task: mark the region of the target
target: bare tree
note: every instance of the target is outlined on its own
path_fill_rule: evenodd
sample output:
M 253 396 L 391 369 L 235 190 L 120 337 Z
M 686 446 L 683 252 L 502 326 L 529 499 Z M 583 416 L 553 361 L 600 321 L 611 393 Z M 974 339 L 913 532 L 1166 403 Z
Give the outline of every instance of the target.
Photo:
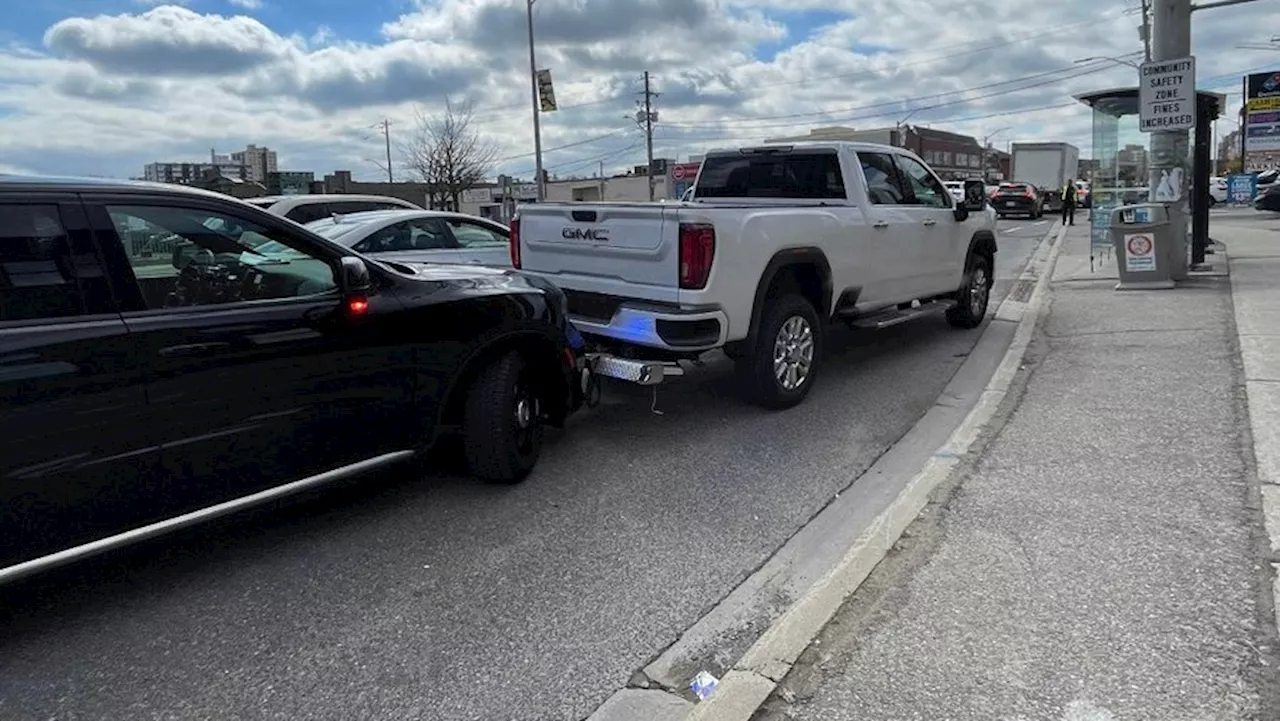
M 416 180 L 428 185 L 428 202 L 431 208 L 440 208 L 448 204 L 455 210 L 459 208 L 462 193 L 482 183 L 493 168 L 497 154 L 497 146 L 481 137 L 472 127 L 473 108 L 470 103 L 455 105 L 446 100 L 443 115 L 428 115 L 415 107 L 416 130 L 404 149 L 405 165 Z

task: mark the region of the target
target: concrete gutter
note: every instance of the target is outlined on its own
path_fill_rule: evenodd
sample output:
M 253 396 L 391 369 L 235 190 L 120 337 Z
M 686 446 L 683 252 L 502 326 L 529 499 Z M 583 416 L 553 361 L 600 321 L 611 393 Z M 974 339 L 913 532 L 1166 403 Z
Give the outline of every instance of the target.
M 946 440 L 843 553 L 838 562 L 780 615 L 721 679 L 713 695 L 692 707 L 684 721 L 748 721 L 790 670 L 794 662 L 886 554 L 907 527 L 924 508 L 932 491 L 952 473 L 995 415 L 1017 373 L 1049 293 L 1050 278 L 1067 230 L 1058 222 L 1045 238 L 1053 237 L 1052 243 L 1042 244 L 1010 294 L 1000 306 L 983 339 L 1001 326 L 1017 327 L 1002 359 L 979 396 L 976 403 Z M 963 365 L 942 395 L 962 396 L 963 391 L 952 392 L 951 386 L 973 381 Z M 965 363 L 981 362 L 975 351 Z M 1028 299 L 1019 288 L 1034 287 Z M 880 461 L 864 475 L 876 475 Z

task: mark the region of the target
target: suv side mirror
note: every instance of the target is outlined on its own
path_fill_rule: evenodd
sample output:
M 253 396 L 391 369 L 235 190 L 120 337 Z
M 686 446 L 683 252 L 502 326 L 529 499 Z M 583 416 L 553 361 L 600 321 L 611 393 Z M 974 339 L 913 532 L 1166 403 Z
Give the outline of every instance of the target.
M 373 285 L 368 267 L 359 257 L 345 256 L 340 259 L 339 277 L 338 281 L 340 289 L 345 293 L 357 293 L 366 291 Z

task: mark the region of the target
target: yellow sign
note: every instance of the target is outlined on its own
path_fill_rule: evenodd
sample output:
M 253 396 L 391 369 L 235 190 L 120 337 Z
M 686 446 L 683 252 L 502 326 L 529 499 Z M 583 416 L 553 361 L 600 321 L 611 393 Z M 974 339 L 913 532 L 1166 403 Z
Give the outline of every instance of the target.
M 1270 97 L 1268 98 L 1252 98 L 1247 101 L 1247 110 L 1251 112 L 1256 111 L 1269 111 L 1280 110 L 1280 97 Z

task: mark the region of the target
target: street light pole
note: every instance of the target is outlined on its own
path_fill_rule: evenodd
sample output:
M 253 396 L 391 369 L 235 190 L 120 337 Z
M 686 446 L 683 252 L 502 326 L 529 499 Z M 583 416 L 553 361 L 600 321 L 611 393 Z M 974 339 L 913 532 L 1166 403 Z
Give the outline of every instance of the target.
M 540 133 L 540 107 L 534 39 L 534 22 L 533 7 L 536 0 L 526 0 L 527 6 L 528 37 L 529 47 L 530 78 L 536 170 L 535 184 L 537 202 L 545 202 L 545 194 L 542 149 Z
M 922 109 L 919 108 L 911 111 L 898 121 L 895 127 L 895 132 L 897 136 L 898 147 L 906 147 L 905 139 L 902 136 L 902 132 L 901 130 L 905 121 Z
M 983 141 L 981 151 L 981 161 L 980 168 L 983 181 L 986 182 L 987 178 L 987 152 L 992 138 L 1000 133 L 1012 129 L 1009 127 L 1003 127 L 988 134 Z

